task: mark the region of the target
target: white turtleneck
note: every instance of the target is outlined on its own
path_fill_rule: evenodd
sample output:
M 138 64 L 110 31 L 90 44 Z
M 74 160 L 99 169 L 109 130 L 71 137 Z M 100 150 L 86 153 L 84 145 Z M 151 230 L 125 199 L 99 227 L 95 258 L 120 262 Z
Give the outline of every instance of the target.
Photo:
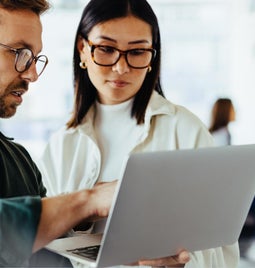
M 137 125 L 137 122 L 135 118 L 131 118 L 131 110 L 133 102 L 133 98 L 127 101 L 119 104 L 113 105 L 106 105 L 96 102 L 96 108 L 95 129 L 97 137 L 98 144 L 101 152 L 102 158 L 101 172 L 100 173 L 99 181 L 111 181 L 116 179 L 120 179 L 120 174 L 122 169 L 123 161 L 133 148 L 135 144 L 141 133 L 141 126 Z

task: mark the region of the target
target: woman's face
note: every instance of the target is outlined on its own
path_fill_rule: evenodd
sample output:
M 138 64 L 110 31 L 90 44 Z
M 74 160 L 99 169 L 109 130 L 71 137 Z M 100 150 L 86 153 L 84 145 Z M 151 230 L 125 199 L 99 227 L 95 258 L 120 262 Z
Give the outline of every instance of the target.
M 148 67 L 141 69 L 136 69 L 129 67 L 123 54 L 115 65 L 106 67 L 97 65 L 93 60 L 91 56 L 91 49 L 88 44 L 88 42 L 83 39 L 78 40 L 78 48 L 81 60 L 86 63 L 88 74 L 91 81 L 97 90 L 98 94 L 98 100 L 103 104 L 117 104 L 125 101 L 131 98 L 139 91 L 148 71 Z M 151 26 L 145 22 L 133 16 L 123 17 L 124 18 L 113 19 L 97 25 L 93 27 L 88 36 L 88 40 L 95 45 L 101 45 L 114 47 L 124 51 L 126 50 L 138 48 L 152 48 L 152 37 Z

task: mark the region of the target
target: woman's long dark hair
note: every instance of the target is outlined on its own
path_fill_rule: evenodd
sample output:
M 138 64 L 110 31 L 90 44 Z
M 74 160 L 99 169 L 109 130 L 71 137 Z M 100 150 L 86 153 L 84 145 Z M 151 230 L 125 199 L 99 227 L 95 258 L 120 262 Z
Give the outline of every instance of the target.
M 134 99 L 131 116 L 136 118 L 139 125 L 144 122 L 145 111 L 154 88 L 160 95 L 164 96 L 161 87 L 159 73 L 160 75 L 161 55 L 161 44 L 159 27 L 157 18 L 151 7 L 146 0 L 91 0 L 85 8 L 82 14 L 75 38 L 73 61 L 73 68 L 75 95 L 75 100 L 73 113 L 71 118 L 67 124 L 67 128 L 74 128 L 79 125 L 91 106 L 95 102 L 97 95 L 97 90 L 91 82 L 88 76 L 87 70 L 82 69 L 79 67 L 80 57 L 77 47 L 78 40 L 80 36 L 87 39 L 90 32 L 95 25 L 117 18 L 125 17 L 131 14 L 151 25 L 153 42 L 152 48 L 156 49 L 156 56 L 151 65 L 152 71 L 148 72 L 140 89 Z

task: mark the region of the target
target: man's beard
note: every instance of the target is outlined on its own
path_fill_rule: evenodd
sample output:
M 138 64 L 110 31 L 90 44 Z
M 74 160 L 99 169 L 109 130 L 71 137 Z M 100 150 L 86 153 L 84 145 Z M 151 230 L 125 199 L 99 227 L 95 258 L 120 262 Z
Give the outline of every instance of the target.
M 12 116 L 16 113 L 16 107 L 18 107 L 14 104 L 13 104 L 8 107 L 5 104 L 4 99 L 0 97 L 0 118 L 8 118 Z M 11 109 L 12 112 L 10 112 L 10 107 Z
M 28 82 L 24 81 L 20 81 L 20 82 L 9 86 L 8 90 L 9 92 L 21 89 L 23 89 L 27 91 L 28 89 Z
M 5 100 L 6 94 L 3 95 L 4 96 L 0 96 L 0 118 L 8 118 L 12 116 L 16 113 L 17 105 L 14 103 L 7 105 L 6 104 Z M 22 89 L 27 91 L 28 89 L 28 83 L 25 81 L 20 81 L 22 82 L 13 85 L 8 88 L 8 92 L 7 94 L 11 94 L 12 91 L 18 90 Z

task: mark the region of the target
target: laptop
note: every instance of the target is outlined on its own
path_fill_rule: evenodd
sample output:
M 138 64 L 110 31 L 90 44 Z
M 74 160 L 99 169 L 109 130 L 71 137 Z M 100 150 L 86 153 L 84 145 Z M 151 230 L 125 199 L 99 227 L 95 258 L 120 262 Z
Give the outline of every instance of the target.
M 233 244 L 237 241 L 245 221 L 255 193 L 255 145 L 240 145 L 233 146 L 140 153 L 131 154 L 123 170 L 123 177 L 119 182 L 103 234 L 86 234 L 58 239 L 50 243 L 46 248 L 71 259 L 93 267 L 105 267 L 132 263 L 142 258 L 157 258 L 177 254 L 179 250 L 184 248 L 191 252 Z

